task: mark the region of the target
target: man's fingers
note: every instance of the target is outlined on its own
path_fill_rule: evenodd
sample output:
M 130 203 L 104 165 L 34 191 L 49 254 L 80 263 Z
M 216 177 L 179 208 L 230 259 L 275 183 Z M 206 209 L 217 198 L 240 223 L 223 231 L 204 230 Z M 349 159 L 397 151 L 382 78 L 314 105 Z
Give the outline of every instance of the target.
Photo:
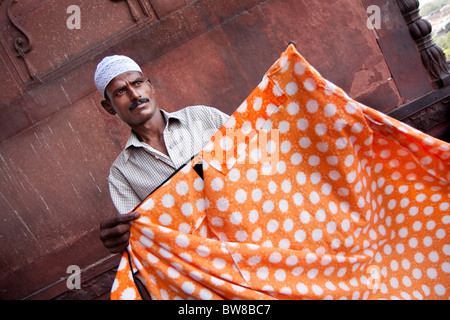
M 129 214 L 118 215 L 114 217 L 104 219 L 100 225 L 100 238 L 106 248 L 110 250 L 110 252 L 114 253 L 118 253 L 123 251 L 127 246 L 129 242 L 130 235 L 131 221 L 138 219 L 141 215 L 138 213 L 131 213 Z
M 140 213 L 132 212 L 134 213 L 124 214 L 120 214 L 113 217 L 104 219 L 101 223 L 100 227 L 103 231 L 103 229 L 112 228 L 118 225 L 119 224 L 127 223 L 131 221 L 135 220 L 140 217 Z
M 112 228 L 110 228 L 102 229 L 100 233 L 100 237 L 102 241 L 103 241 L 120 237 L 125 234 L 129 232 L 131 225 L 129 224 L 119 224 Z
M 128 245 L 129 241 L 129 234 L 125 234 L 120 237 L 106 240 L 103 242 L 105 247 L 111 252 L 114 253 L 119 253 L 123 251 Z

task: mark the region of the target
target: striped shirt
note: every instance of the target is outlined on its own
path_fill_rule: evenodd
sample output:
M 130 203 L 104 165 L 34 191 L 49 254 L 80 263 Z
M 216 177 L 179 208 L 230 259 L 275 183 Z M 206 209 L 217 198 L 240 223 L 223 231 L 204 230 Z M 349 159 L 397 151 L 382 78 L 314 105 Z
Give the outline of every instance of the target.
M 184 164 L 193 156 L 199 153 L 207 142 L 228 119 L 228 115 L 214 108 L 203 106 L 191 106 L 172 113 L 161 110 L 166 122 L 164 133 L 165 144 L 168 152 L 168 156 L 156 150 L 149 145 L 139 140 L 136 134 L 132 131 L 123 151 L 119 155 L 111 167 L 108 180 L 111 197 L 116 208 L 121 215 L 129 212 L 140 203 L 176 170 Z

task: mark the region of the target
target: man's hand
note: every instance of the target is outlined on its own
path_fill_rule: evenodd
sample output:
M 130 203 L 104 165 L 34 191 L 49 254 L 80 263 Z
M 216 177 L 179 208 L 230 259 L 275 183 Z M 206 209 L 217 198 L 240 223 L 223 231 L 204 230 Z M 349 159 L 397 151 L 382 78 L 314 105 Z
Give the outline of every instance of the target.
M 131 222 L 139 218 L 141 214 L 137 213 L 130 213 L 128 214 L 120 214 L 114 217 L 104 219 L 100 225 L 100 238 L 107 249 L 112 253 L 120 253 L 125 250 L 129 243 Z

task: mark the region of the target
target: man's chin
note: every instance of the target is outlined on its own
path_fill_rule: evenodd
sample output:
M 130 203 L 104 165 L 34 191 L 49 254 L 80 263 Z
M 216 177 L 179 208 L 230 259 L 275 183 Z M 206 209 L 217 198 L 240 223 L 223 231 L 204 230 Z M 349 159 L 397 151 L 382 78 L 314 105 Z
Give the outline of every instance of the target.
M 154 108 L 150 103 L 145 103 L 135 108 L 134 110 L 130 111 L 130 115 L 132 119 L 131 122 L 141 124 L 146 122 L 152 119 L 155 114 L 155 111 L 158 110 L 155 106 Z

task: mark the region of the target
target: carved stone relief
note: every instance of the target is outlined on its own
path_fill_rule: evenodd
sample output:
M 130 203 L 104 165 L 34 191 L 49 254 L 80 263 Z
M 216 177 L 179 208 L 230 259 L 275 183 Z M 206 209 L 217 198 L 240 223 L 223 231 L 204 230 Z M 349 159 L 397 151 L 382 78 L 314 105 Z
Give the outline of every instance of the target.
M 104 0 L 103 5 L 96 2 L 80 2 L 82 27 L 77 30 L 71 30 L 66 26 L 66 21 L 69 17 L 66 11 L 70 1 L 55 2 L 48 0 L 37 1 L 31 5 L 17 0 L 0 0 L 0 5 L 4 11 L 2 30 L 4 34 L 0 34 L 0 42 L 3 46 L 14 69 L 22 80 L 25 88 L 32 87 L 49 81 L 85 62 L 98 52 L 103 50 L 107 42 L 114 43 L 157 19 L 149 0 Z M 124 6 L 113 3 L 126 2 Z
M 32 38 L 30 34 L 19 22 L 16 18 L 11 12 L 11 8 L 16 2 L 16 0 L 6 0 L 6 13 L 8 20 L 15 30 L 19 35 L 14 37 L 13 47 L 15 51 L 18 58 L 22 59 L 26 67 L 29 76 L 31 80 L 35 79 L 37 75 L 37 71 L 33 64 L 29 61 L 28 56 L 29 52 L 32 50 L 33 46 L 32 42 Z M 0 0 L 0 6 L 4 1 Z
M 126 2 L 130 11 L 131 16 L 135 22 L 141 25 L 142 24 L 149 18 L 153 18 L 155 14 L 149 2 L 144 0 L 111 0 L 109 1 L 116 2 Z

